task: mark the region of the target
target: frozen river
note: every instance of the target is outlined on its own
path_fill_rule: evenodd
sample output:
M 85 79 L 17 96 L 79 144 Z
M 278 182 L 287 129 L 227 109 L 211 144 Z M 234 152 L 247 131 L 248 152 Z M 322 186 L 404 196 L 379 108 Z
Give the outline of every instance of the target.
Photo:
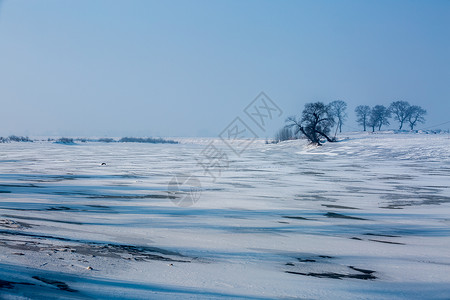
M 219 141 L 213 141 L 228 157 L 227 166 L 222 166 L 213 178 L 199 163 L 210 140 L 181 139 L 181 144 L 87 143 L 64 145 L 45 142 L 0 144 L 0 298 L 12 299 L 53 297 L 70 298 L 252 298 L 379 299 L 444 299 L 450 296 L 450 140 L 446 135 L 402 134 L 348 134 L 348 139 L 321 147 L 310 147 L 303 141 L 293 141 L 272 145 L 257 141 L 238 156 Z M 196 180 L 174 192 L 170 183 L 182 173 Z M 187 197 L 195 202 L 182 205 L 179 201 Z

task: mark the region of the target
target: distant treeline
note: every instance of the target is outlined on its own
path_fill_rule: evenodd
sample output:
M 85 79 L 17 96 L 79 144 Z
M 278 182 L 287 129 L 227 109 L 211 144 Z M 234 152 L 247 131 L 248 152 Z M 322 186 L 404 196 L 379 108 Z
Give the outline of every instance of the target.
M 97 139 L 81 138 L 72 138 L 62 137 L 57 139 L 49 138 L 45 141 L 52 142 L 62 144 L 74 144 L 78 142 L 84 143 L 89 142 L 113 143 L 117 142 L 122 143 L 148 143 L 157 144 L 161 143 L 168 144 L 178 144 L 179 142 L 173 140 L 160 138 L 146 138 L 128 137 L 124 137 L 120 139 L 116 140 L 112 138 L 101 138 Z M 19 142 L 34 142 L 29 137 L 25 137 L 12 135 L 6 138 L 0 137 L 0 143 Z
M 169 140 L 160 138 L 143 138 L 127 137 L 123 137 L 117 142 L 126 142 L 145 143 L 163 143 L 174 144 L 178 144 L 178 142 L 173 140 Z
M 17 142 L 32 142 L 34 141 L 28 138 L 30 137 L 27 137 L 11 135 L 11 136 L 4 138 L 5 137 L 0 137 L 0 143 Z

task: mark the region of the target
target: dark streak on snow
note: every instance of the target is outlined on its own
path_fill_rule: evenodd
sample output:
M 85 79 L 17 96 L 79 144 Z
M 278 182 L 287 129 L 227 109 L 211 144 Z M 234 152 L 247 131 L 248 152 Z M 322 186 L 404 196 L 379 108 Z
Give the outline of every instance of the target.
M 325 215 L 326 217 L 331 218 L 352 219 L 353 220 L 369 220 L 367 219 L 357 217 L 349 216 L 337 213 L 331 212 L 327 212 Z
M 334 272 L 326 273 L 318 273 L 310 272 L 306 273 L 291 271 L 284 271 L 287 273 L 306 276 L 310 276 L 320 278 L 341 279 L 345 278 L 354 279 L 369 280 L 373 280 L 377 278 L 376 276 L 369 274 L 350 274 L 332 273 Z
M 322 206 L 329 208 L 345 209 L 349 209 L 358 210 L 359 208 L 352 207 L 346 206 L 336 205 L 326 204 L 322 204 Z
M 0 279 L 0 289 L 12 289 L 17 285 L 35 285 L 31 283 L 21 282 L 8 281 Z
M 381 240 L 369 239 L 369 241 L 372 241 L 382 243 L 390 244 L 401 245 L 406 245 L 403 243 L 397 242 L 387 241 Z
M 189 258 L 177 252 L 155 247 L 109 243 L 105 243 L 92 241 L 86 241 L 48 235 L 41 235 L 23 232 L 0 230 L 0 234 L 6 235 L 21 236 L 39 239 L 48 239 L 81 244 L 82 245 L 60 246 L 57 248 L 65 248 L 83 255 L 96 255 L 108 257 L 122 258 L 121 254 L 123 255 L 127 254 L 132 255 L 135 260 L 153 260 L 179 262 L 184 262 L 188 263 L 195 258 Z M 50 250 L 54 249 L 56 247 L 43 247 L 38 243 L 31 241 L 18 245 L 11 245 L 11 243 L 0 243 L 4 246 L 15 249 L 35 251 Z M 24 241 L 16 241 L 20 243 Z
M 46 278 L 39 276 L 33 276 L 32 278 L 40 281 L 45 283 L 56 287 L 60 290 L 66 291 L 69 292 L 77 292 L 79 291 L 70 288 L 66 283 L 59 281 Z
M 172 195 L 158 194 L 150 194 L 146 195 L 106 195 L 90 196 L 86 198 L 93 199 L 176 199 L 177 197 Z
M 388 237 L 401 237 L 397 235 L 382 234 L 368 233 L 363 234 L 366 235 L 373 236 Z
M 303 217 L 297 216 L 283 216 L 281 217 L 290 219 L 305 220 L 311 220 L 311 219 Z

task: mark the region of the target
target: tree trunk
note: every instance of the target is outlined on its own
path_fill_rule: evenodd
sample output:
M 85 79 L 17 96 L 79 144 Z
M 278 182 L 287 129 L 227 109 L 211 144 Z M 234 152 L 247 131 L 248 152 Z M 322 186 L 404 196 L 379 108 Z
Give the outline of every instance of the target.
M 324 137 L 325 137 L 328 142 L 334 142 L 334 140 L 330 139 L 326 134 L 317 130 L 316 131 L 316 132 Z
M 317 145 L 317 146 L 321 146 L 321 144 L 318 138 L 310 135 L 306 133 L 306 132 L 303 127 L 299 127 L 299 130 L 307 137 L 310 142 Z
M 411 129 L 411 130 L 415 130 L 413 129 L 415 125 L 417 122 L 417 118 L 413 119 L 415 120 L 409 121 Z

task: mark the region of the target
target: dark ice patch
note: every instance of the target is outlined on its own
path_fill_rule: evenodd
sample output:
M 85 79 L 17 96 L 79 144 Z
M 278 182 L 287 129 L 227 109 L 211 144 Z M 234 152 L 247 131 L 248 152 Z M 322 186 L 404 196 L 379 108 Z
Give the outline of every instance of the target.
M 71 288 L 65 283 L 64 282 L 50 279 L 39 276 L 33 276 L 32 278 L 40 281 L 50 285 L 54 286 L 60 290 L 66 291 L 69 292 L 79 292 L 76 290 Z
M 361 220 L 369 220 L 367 219 L 357 217 L 349 216 L 337 213 L 332 212 L 328 212 L 323 216 L 325 216 L 329 218 L 337 218 L 344 219 Z
M 326 204 L 322 204 L 322 206 L 329 208 L 345 209 L 351 209 L 358 210 L 359 208 L 352 207 L 339 205 Z
M 332 273 L 334 272 L 326 273 L 314 273 L 312 272 L 306 273 L 291 271 L 284 271 L 287 273 L 306 276 L 310 276 L 320 278 L 341 279 L 347 278 L 350 279 L 372 280 L 373 280 L 377 278 L 377 277 L 371 274 L 350 274 Z
M 12 289 L 17 285 L 33 285 L 35 284 L 24 282 L 20 282 L 8 281 L 0 279 L 0 289 Z
M 281 216 L 284 218 L 290 219 L 305 220 L 311 220 L 311 219 L 299 216 Z
M 396 242 L 389 241 L 379 240 L 373 239 L 369 239 L 369 241 L 372 241 L 382 243 L 390 244 L 401 245 L 405 245 L 404 243 Z

